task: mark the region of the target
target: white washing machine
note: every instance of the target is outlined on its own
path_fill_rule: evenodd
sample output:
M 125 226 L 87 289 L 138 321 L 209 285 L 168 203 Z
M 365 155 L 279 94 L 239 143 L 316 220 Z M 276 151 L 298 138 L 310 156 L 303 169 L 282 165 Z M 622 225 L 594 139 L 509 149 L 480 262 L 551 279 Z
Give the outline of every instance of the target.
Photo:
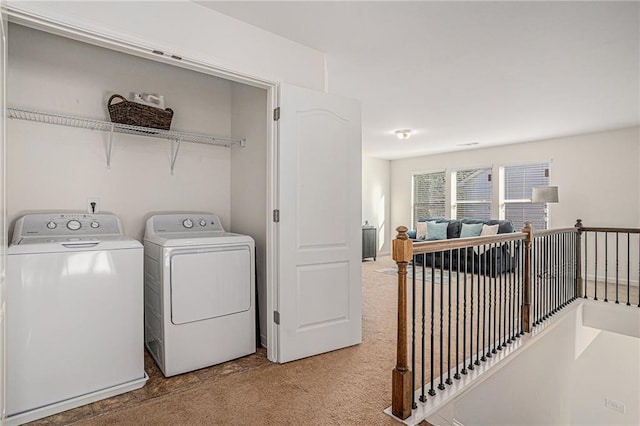
M 254 240 L 249 236 L 225 232 L 216 215 L 192 213 L 159 215 L 153 216 L 147 220 L 144 242 L 145 256 L 145 344 L 165 376 L 171 376 L 213 365 L 254 353 L 256 349 L 255 328 L 255 275 Z
M 141 243 L 123 235 L 120 219 L 113 215 L 61 214 L 29 214 L 17 220 L 11 245 L 7 249 L 6 394 L 7 424 L 19 424 L 142 387 L 148 378 L 144 370 L 143 319 L 143 249 Z

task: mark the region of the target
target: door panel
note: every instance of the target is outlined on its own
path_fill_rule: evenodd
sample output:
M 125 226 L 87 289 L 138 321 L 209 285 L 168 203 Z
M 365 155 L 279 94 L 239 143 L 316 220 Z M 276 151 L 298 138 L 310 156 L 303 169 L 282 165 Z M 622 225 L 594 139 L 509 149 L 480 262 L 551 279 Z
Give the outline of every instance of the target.
M 310 112 L 302 111 L 297 117 L 299 133 L 298 140 L 298 166 L 295 178 L 297 184 L 298 248 L 320 248 L 324 246 L 343 247 L 348 245 L 349 183 L 351 171 L 348 166 L 349 157 L 348 128 L 349 122 L 329 111 L 315 110 Z M 315 130 L 321 128 L 322 132 Z
M 305 89 L 282 85 L 280 89 L 280 108 L 278 158 L 279 179 L 278 186 L 280 217 L 278 228 L 279 260 L 278 307 L 280 322 L 278 329 L 278 362 L 285 362 L 361 343 L 361 141 L 360 104 L 355 101 Z
M 325 326 L 332 323 L 348 321 L 349 317 L 349 287 L 342 284 L 349 280 L 349 266 L 348 261 L 328 264 L 314 265 L 306 265 L 298 267 L 297 293 L 298 317 L 297 331 L 320 326 Z M 312 304 L 305 302 L 311 300 Z

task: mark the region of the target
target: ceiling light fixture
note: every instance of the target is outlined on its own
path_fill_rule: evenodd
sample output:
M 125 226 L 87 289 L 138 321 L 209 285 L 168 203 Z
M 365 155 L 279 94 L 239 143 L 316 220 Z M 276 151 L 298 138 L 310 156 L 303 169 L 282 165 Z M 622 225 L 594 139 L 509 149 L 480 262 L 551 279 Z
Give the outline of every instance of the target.
M 400 130 L 395 130 L 394 133 L 397 137 L 398 139 L 403 140 L 409 139 L 412 133 L 412 130 L 410 129 L 398 129 Z

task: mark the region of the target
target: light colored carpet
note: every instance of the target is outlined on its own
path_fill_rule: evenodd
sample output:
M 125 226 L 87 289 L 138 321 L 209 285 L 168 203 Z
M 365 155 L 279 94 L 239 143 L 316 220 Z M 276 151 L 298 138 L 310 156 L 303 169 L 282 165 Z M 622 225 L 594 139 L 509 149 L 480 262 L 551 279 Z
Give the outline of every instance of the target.
M 397 290 L 396 277 L 374 271 L 394 266 L 390 256 L 384 256 L 375 261 L 363 261 L 363 344 L 281 365 L 267 362 L 264 349 L 254 355 L 213 367 L 167 379 L 163 377 L 147 355 L 146 369 L 151 378 L 145 388 L 40 420 L 36 424 L 109 425 L 113 424 L 158 425 L 394 425 L 399 424 L 382 412 L 391 402 L 391 372 L 395 364 L 395 347 Z

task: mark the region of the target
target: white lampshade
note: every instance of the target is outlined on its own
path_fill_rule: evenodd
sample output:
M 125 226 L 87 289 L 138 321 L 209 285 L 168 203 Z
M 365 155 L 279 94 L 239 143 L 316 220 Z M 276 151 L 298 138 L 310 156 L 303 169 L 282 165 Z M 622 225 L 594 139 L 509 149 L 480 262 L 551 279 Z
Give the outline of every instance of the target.
M 558 196 L 558 186 L 546 186 L 544 187 L 536 187 L 532 188 L 532 203 L 556 203 L 559 201 Z

